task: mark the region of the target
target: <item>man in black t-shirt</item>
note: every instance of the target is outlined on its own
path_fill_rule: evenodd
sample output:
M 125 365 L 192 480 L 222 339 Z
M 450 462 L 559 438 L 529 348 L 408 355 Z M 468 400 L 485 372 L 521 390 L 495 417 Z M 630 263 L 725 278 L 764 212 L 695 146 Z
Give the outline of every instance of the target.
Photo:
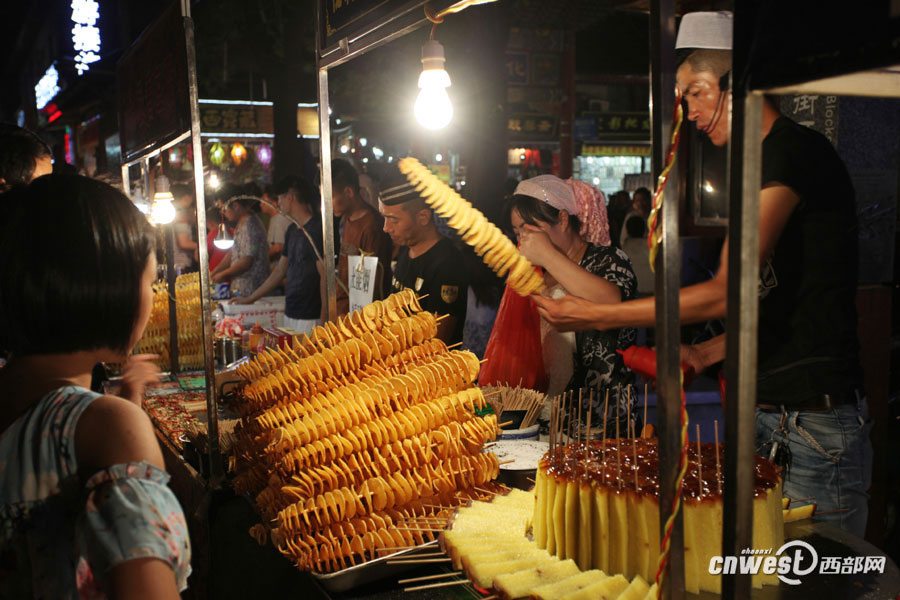
M 814 498 L 824 520 L 861 537 L 865 533 L 872 465 L 871 428 L 859 364 L 855 299 L 857 280 L 858 236 L 853 187 L 846 169 L 828 139 L 781 116 L 767 98 L 762 109 L 762 187 L 759 197 L 759 254 L 760 258 L 756 435 L 757 451 L 790 467 L 784 474 L 784 495 L 795 498 Z M 687 105 L 686 117 L 717 146 L 725 146 L 730 139 L 728 74 L 731 67 L 731 13 L 689 13 L 683 17 L 677 45 L 683 51 L 676 78 Z M 652 298 L 603 306 L 568 296 L 556 301 L 535 296 L 542 317 L 562 329 L 604 329 L 654 325 L 655 304 Z M 727 304 L 727 240 L 722 249 L 719 270 L 711 280 L 681 289 L 679 301 L 682 324 L 726 317 Z M 725 358 L 725 335 L 682 349 L 682 360 L 700 370 Z
M 448 316 L 439 323 L 437 336 L 449 345 L 461 341 L 466 312 L 468 285 L 468 276 L 465 270 L 462 255 L 449 240 L 441 236 L 436 229 L 432 213 L 421 196 L 404 179 L 394 178 L 381 192 L 379 204 L 380 211 L 384 218 L 384 230 L 399 249 L 393 273 L 392 291 L 396 292 L 406 288 L 414 290 L 420 296 L 428 295 L 420 302 L 425 310 Z

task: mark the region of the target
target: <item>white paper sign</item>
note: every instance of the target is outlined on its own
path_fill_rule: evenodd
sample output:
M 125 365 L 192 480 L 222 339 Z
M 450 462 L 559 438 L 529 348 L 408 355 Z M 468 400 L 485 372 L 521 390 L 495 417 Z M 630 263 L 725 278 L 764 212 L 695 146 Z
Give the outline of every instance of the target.
M 376 283 L 376 271 L 378 263 L 378 257 L 352 255 L 348 257 L 348 283 L 350 311 L 358 310 L 373 301 L 373 295 Z

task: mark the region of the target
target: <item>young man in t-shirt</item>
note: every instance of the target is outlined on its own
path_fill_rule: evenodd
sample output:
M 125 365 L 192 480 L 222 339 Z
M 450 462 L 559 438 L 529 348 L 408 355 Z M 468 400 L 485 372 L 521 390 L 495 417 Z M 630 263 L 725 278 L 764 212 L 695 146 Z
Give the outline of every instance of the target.
M 432 212 L 418 192 L 403 179 L 396 177 L 384 187 L 381 194 L 379 206 L 384 219 L 384 230 L 399 249 L 393 275 L 392 288 L 394 292 L 407 288 L 424 297 L 420 302 L 425 310 L 448 316 L 439 323 L 437 337 L 450 344 L 461 341 L 466 311 L 469 278 L 464 266 L 463 257 L 450 241 L 439 234 L 434 223 Z
M 772 452 L 772 441 L 790 450 L 790 467 L 784 474 L 784 494 L 792 498 L 815 498 L 823 520 L 861 537 L 865 534 L 872 465 L 871 428 L 858 353 L 856 299 L 858 239 L 853 187 L 845 166 L 825 136 L 781 116 L 768 98 L 762 103 L 762 188 L 759 195 L 759 296 L 756 443 L 766 457 Z M 686 117 L 716 146 L 725 146 L 730 138 L 729 71 L 731 67 L 731 13 L 689 13 L 682 18 L 677 47 L 684 55 L 675 77 L 687 103 Z M 543 317 L 562 330 L 654 325 L 654 298 L 619 303 L 613 309 L 570 296 L 557 300 L 533 297 Z M 681 289 L 679 301 L 682 324 L 725 317 L 727 307 L 727 240 L 722 249 L 719 270 L 712 279 Z M 725 358 L 726 338 L 723 334 L 700 344 L 682 347 L 682 360 L 700 370 Z
M 286 232 L 284 245 L 279 261 L 266 281 L 248 296 L 232 300 L 237 304 L 249 304 L 268 294 L 286 278 L 285 293 L 285 314 L 284 325 L 303 333 L 308 333 L 319 323 L 322 304 L 319 273 L 322 250 L 322 230 L 321 219 L 316 212 L 317 200 L 312 186 L 302 178 L 289 176 L 280 181 L 273 189 L 278 199 L 279 209 L 291 217 L 302 226 L 302 230 L 292 221 Z
M 332 163 L 332 194 L 334 215 L 341 218 L 340 225 L 340 248 L 338 266 L 338 284 L 336 294 L 338 315 L 346 315 L 349 311 L 349 279 L 348 256 L 355 255 L 377 256 L 379 265 L 376 270 L 373 299 L 382 299 L 390 293 L 390 269 L 391 247 L 390 239 L 382 230 L 383 220 L 376 210 L 367 204 L 360 193 L 359 175 L 350 163 L 341 159 L 334 159 Z

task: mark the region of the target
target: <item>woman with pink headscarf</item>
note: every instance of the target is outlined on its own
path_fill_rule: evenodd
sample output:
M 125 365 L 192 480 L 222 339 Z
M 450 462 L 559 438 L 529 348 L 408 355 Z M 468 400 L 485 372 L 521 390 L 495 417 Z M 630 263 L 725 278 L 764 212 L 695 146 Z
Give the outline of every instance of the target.
M 574 295 L 599 303 L 617 303 L 634 298 L 638 282 L 627 254 L 611 245 L 604 196 L 599 190 L 588 184 L 577 180 L 564 180 L 551 175 L 543 175 L 520 182 L 510 200 L 509 213 L 512 226 L 518 238 L 520 252 L 534 264 L 543 268 L 546 289 L 542 294 L 556 298 L 566 295 Z M 632 328 L 605 331 L 589 330 L 561 334 L 542 319 L 542 343 L 545 366 L 550 379 L 548 395 L 585 388 L 594 389 L 594 409 L 602 419 L 603 401 L 608 390 L 610 395 L 608 432 L 613 431 L 618 414 L 624 431 L 629 397 L 625 387 L 633 381 L 633 375 L 624 365 L 617 349 L 623 350 L 636 342 L 636 331 Z M 602 427 L 602 420 L 595 418 L 598 427 Z

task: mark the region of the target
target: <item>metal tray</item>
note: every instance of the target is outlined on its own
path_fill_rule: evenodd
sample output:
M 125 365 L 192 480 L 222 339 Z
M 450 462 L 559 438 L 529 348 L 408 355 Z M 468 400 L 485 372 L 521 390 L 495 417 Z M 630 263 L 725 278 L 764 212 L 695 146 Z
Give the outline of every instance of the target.
M 311 576 L 327 591 L 331 593 L 342 593 L 367 583 L 394 576 L 421 565 L 414 565 L 388 564 L 388 561 L 417 554 L 423 550 L 431 549 L 437 546 L 438 541 L 434 540 L 425 544 L 391 554 L 331 573 L 324 574 L 312 572 Z

